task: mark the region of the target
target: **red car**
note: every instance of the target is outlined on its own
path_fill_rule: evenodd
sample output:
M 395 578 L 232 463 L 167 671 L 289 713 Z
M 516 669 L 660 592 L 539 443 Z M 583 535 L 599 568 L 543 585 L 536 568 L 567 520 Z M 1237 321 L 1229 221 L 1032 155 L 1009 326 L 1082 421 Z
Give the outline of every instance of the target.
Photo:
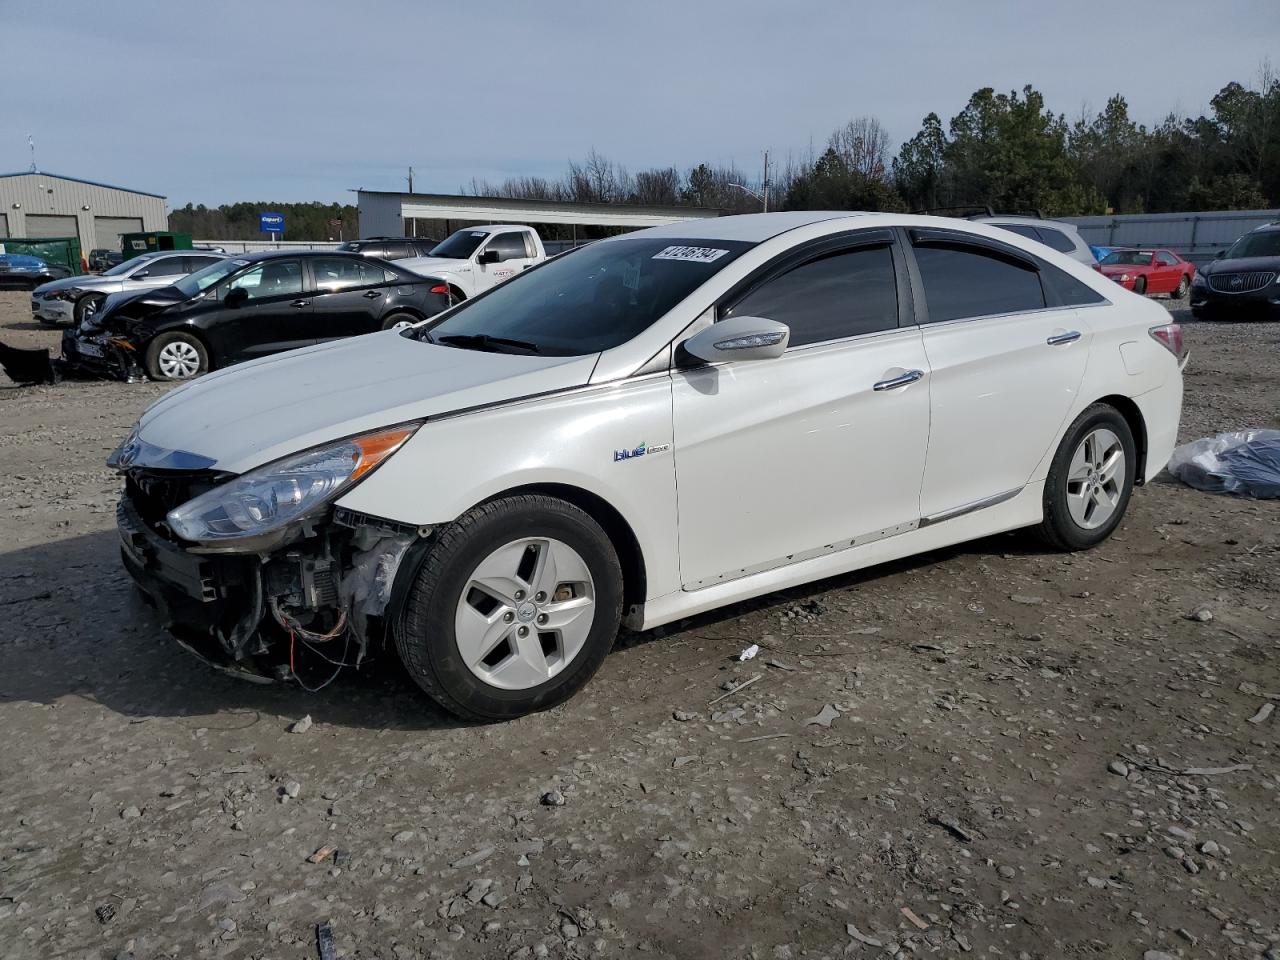
M 1180 299 L 1187 294 L 1196 270 L 1195 265 L 1167 249 L 1151 248 L 1116 249 L 1100 261 L 1099 269 L 1102 273 L 1128 289 L 1140 294 L 1170 293 L 1174 297 Z

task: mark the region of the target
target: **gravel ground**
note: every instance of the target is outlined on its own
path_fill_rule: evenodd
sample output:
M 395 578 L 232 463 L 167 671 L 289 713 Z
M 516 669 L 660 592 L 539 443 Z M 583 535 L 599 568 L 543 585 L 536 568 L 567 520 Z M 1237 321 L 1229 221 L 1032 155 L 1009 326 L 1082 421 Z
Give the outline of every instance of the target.
M 0 607 L 0 957 L 317 957 L 316 924 L 331 923 L 337 957 L 871 957 L 897 953 L 1039 958 L 1275 957 L 1280 951 L 1280 788 L 1275 701 L 1280 699 L 1280 504 L 1199 494 L 1163 476 L 1137 493 L 1120 532 L 1095 552 L 1046 554 L 1025 535 L 1006 535 L 761 599 L 652 633 L 625 636 L 585 692 L 552 712 L 497 726 L 463 726 L 434 710 L 388 659 L 316 693 L 244 684 L 213 673 L 168 641 L 130 587 L 118 561 L 112 517 L 117 484 L 102 460 L 161 386 L 94 383 L 19 389 L 0 378 Z M 1280 426 L 1280 325 L 1190 324 L 1184 439 L 1244 426 Z M 19 347 L 57 342 L 28 321 L 25 296 L 0 293 L 0 340 Z M 764 648 L 756 660 L 738 664 L 735 654 L 754 641 Z

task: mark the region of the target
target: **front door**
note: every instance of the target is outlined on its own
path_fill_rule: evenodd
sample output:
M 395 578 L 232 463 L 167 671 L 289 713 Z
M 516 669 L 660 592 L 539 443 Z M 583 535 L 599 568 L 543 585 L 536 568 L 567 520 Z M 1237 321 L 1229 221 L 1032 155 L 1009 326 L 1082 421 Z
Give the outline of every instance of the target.
M 921 516 L 932 520 L 1013 494 L 1024 486 L 1053 444 L 1075 400 L 1084 375 L 1090 339 L 1085 310 L 1069 307 L 1049 308 L 1040 271 L 1057 270 L 980 244 L 919 235 L 912 246 L 927 305 L 922 332 L 931 372 L 931 423 L 928 456 L 921 493 Z M 1078 283 L 1059 271 L 1064 283 Z
M 526 246 L 526 235 L 524 231 L 509 231 L 493 235 L 487 242 L 477 257 L 477 268 L 478 292 L 502 282 L 518 274 L 533 262 Z M 490 251 L 497 256 L 496 262 L 485 262 L 484 252 Z
M 232 289 L 244 289 L 248 297 L 238 307 L 220 309 L 215 325 L 211 326 L 209 332 L 216 353 L 222 362 L 234 362 L 313 344 L 317 341 L 311 328 L 312 298 L 305 290 L 303 270 L 300 260 L 272 258 L 256 264 L 233 277 L 221 295 L 223 300 Z
M 1148 292 L 1173 292 L 1177 287 L 1181 278 L 1181 271 L 1176 258 L 1170 253 L 1163 251 L 1157 251 L 1153 259 L 1152 280 Z
M 791 331 L 788 351 L 780 358 L 683 368 L 673 375 L 674 456 L 677 474 L 681 576 L 685 590 L 694 590 L 908 530 L 919 518 L 919 490 L 929 431 L 928 371 L 919 328 L 901 323 L 898 287 L 904 264 L 887 231 L 863 232 L 798 253 L 763 271 L 758 283 L 722 306 L 718 316 L 760 316 L 786 323 Z

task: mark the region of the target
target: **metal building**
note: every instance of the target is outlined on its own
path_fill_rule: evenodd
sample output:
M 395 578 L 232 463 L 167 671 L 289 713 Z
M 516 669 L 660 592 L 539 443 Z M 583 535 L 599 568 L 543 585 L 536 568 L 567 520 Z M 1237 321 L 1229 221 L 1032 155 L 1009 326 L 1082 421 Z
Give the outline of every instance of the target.
M 5 237 L 24 238 L 78 237 L 83 253 L 96 248 L 120 249 L 120 236 L 125 233 L 168 229 L 164 196 L 43 172 L 27 172 L 0 174 L 0 244 Z
M 624 204 L 581 203 L 551 200 L 361 190 L 356 190 L 360 237 L 383 236 L 414 236 L 419 222 L 444 223 L 444 232 L 478 223 L 558 224 L 623 228 L 644 228 L 678 221 L 719 216 L 720 210 L 685 206 L 647 206 Z

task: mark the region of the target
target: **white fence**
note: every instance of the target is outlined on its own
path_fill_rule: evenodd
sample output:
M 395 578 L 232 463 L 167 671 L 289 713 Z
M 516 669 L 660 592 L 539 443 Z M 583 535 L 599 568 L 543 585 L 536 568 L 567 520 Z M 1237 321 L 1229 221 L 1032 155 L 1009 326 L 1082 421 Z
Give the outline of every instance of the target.
M 1076 225 L 1086 242 L 1096 245 L 1114 247 L 1166 247 L 1195 262 L 1207 262 L 1244 234 L 1257 227 L 1280 219 L 1280 210 L 1250 210 L 1246 211 L 1213 211 L 1207 212 L 1119 215 L 1061 218 Z
M 283 241 L 277 242 L 266 240 L 207 240 L 195 239 L 192 244 L 197 247 L 207 247 L 220 248 L 228 253 L 247 253 L 271 250 L 322 250 L 335 249 L 339 246 L 338 242 Z

